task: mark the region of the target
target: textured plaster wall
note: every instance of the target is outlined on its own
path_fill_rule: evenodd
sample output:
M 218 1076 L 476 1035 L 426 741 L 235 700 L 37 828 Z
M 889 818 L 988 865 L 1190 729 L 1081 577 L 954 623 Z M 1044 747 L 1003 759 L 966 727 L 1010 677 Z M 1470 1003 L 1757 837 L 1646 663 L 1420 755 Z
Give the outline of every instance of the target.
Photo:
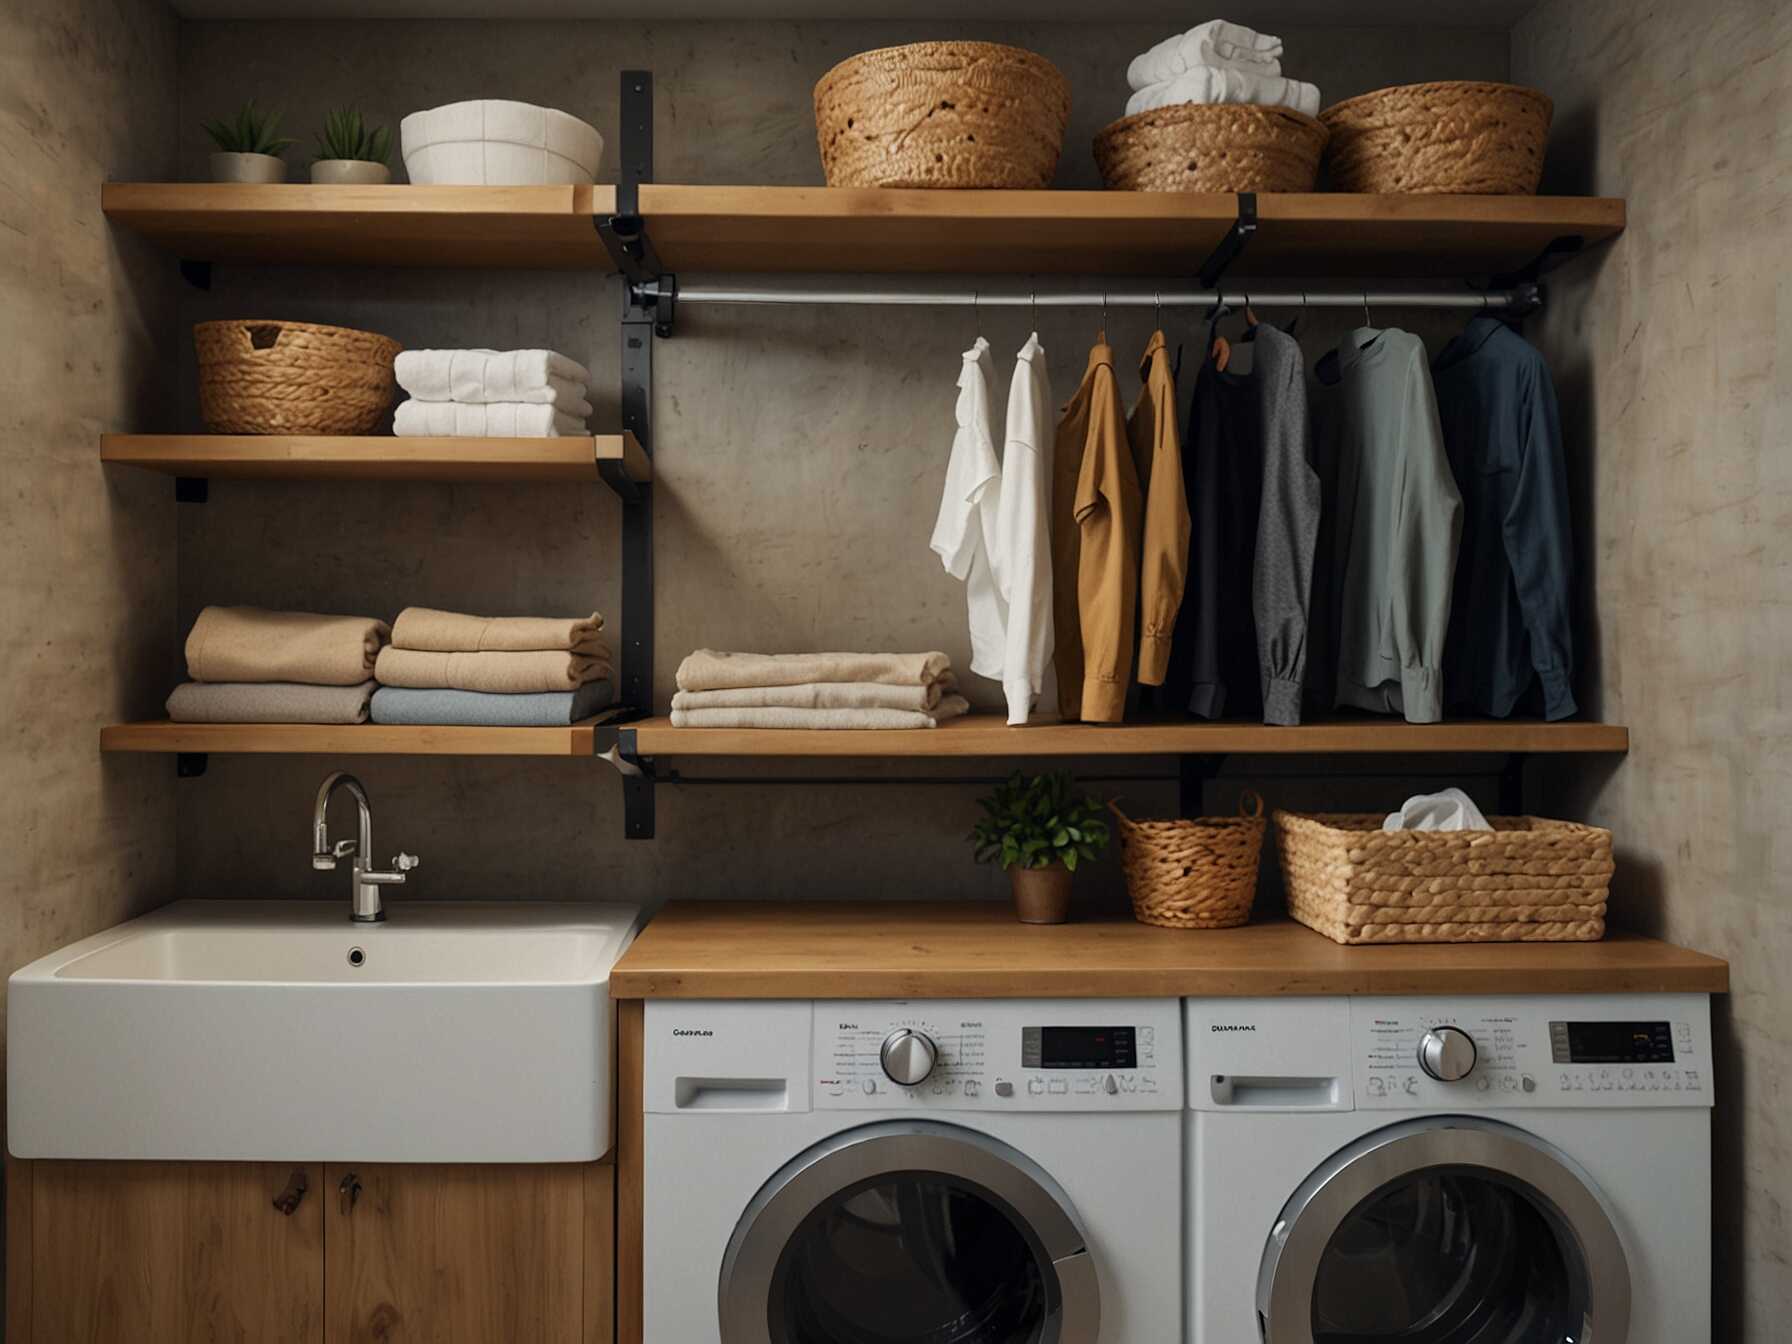
M 1792 9 L 1773 0 L 1733 0 L 1696 8 L 1621 0 L 1551 0 L 1515 30 L 1513 75 L 1554 95 L 1557 127 L 1545 189 L 1628 196 L 1629 229 L 1597 263 L 1563 272 L 1540 336 L 1557 369 L 1570 445 L 1592 521 L 1584 546 L 1596 615 L 1588 710 L 1632 727 L 1632 753 L 1620 767 L 1576 773 L 1562 805 L 1615 829 L 1620 851 L 1614 910 L 1626 923 L 1731 959 L 1733 992 L 1716 1006 L 1719 1036 L 1716 1189 L 1717 1339 L 1783 1339 L 1792 1307 L 1792 1024 L 1785 967 L 1792 954 L 1792 890 L 1784 813 L 1792 790 L 1792 725 L 1786 669 L 1792 660 L 1792 433 L 1792 304 L 1785 263 L 1792 238 Z

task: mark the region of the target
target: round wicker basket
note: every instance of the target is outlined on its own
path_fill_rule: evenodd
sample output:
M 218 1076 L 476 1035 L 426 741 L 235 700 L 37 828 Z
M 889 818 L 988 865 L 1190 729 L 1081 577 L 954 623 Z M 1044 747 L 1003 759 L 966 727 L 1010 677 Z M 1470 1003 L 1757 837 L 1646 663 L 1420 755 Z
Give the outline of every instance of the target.
M 282 321 L 232 320 L 197 323 L 193 330 L 199 369 L 200 417 L 214 433 L 267 434 L 358 435 L 374 431 L 392 403 L 395 386 L 393 365 L 402 345 L 384 336 L 348 328 Z
M 1183 192 L 1311 192 L 1329 133 L 1319 121 L 1289 108 L 1187 103 L 1141 112 L 1107 125 L 1094 139 L 1094 154 L 1106 187 L 1116 190 Z
M 936 188 L 1045 188 L 1055 173 L 1070 110 L 1069 82 L 1049 60 L 1023 49 L 989 42 L 925 42 L 864 52 L 838 64 L 815 85 L 814 104 L 821 160 L 829 186 Z
M 1553 107 L 1550 97 L 1534 89 L 1499 83 L 1458 81 L 1407 85 L 1364 94 L 1321 111 L 1320 119 L 1332 133 L 1326 159 L 1330 189 L 1340 192 L 1438 194 L 1535 194 L 1540 180 Z
M 1133 822 L 1114 803 L 1108 804 L 1118 822 L 1122 843 L 1122 866 L 1136 918 L 1142 923 L 1175 928 L 1227 928 L 1247 924 L 1254 900 L 1265 821 L 1261 796 L 1248 789 L 1240 800 L 1240 816 Z

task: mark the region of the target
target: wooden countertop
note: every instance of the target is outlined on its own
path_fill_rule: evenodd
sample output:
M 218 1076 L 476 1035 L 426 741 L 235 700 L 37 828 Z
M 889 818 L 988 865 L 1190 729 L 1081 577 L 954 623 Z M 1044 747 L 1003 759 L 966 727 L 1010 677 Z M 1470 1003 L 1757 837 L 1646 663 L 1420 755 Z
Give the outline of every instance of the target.
M 662 909 L 613 969 L 609 987 L 616 998 L 1180 997 L 1345 994 L 1727 992 L 1727 962 L 1641 936 L 1614 932 L 1599 943 L 1518 943 L 1343 947 L 1291 921 L 1262 922 L 1232 930 L 1187 932 L 1156 928 L 1114 915 L 1043 928 L 1018 925 L 1006 902 L 674 902 Z

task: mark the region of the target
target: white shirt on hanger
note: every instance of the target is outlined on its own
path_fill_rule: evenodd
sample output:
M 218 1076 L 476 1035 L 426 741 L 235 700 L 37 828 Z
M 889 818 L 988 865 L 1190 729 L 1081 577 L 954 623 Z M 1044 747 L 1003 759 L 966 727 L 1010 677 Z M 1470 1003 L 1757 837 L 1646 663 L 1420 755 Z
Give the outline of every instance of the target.
M 966 585 L 972 653 L 971 671 L 993 680 L 1004 680 L 1007 610 L 991 566 L 991 552 L 996 544 L 1002 480 L 990 394 L 992 366 L 988 342 L 980 335 L 971 349 L 964 352 L 956 408 L 956 425 L 941 503 L 930 545 L 947 571 Z
M 1018 353 L 1008 401 L 995 541 L 990 551 L 992 568 L 1007 615 L 1002 678 L 1010 725 L 1024 725 L 1040 692 L 1045 668 L 1053 653 L 1053 596 L 1050 540 L 1051 458 L 1054 417 L 1045 352 L 1035 332 Z

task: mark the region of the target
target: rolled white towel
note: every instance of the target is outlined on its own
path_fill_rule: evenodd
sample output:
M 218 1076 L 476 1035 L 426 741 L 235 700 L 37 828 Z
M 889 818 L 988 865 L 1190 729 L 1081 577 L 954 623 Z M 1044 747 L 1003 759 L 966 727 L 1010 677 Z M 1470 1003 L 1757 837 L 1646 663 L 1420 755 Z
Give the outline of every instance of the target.
M 1281 75 L 1282 39 L 1222 20 L 1211 20 L 1159 43 L 1130 62 L 1127 73 L 1130 88 L 1141 90 L 1201 66 L 1232 69 L 1267 76 Z
M 1126 104 L 1126 115 L 1182 103 L 1239 104 L 1286 107 L 1316 117 L 1321 104 L 1320 91 L 1315 85 L 1282 77 L 1264 77 L 1232 70 L 1202 67 L 1133 93 Z
M 401 402 L 395 413 L 394 434 L 403 437 L 535 437 L 580 436 L 589 432 L 583 420 L 560 412 L 548 404 L 508 403 L 471 404 L 455 402 L 431 402 L 412 399 Z
M 576 390 L 576 400 L 582 401 L 591 376 L 585 367 L 565 356 L 549 350 L 496 351 L 479 349 L 457 350 L 405 350 L 395 360 L 395 378 L 406 393 L 419 401 L 481 403 L 506 402 L 555 403 Z

